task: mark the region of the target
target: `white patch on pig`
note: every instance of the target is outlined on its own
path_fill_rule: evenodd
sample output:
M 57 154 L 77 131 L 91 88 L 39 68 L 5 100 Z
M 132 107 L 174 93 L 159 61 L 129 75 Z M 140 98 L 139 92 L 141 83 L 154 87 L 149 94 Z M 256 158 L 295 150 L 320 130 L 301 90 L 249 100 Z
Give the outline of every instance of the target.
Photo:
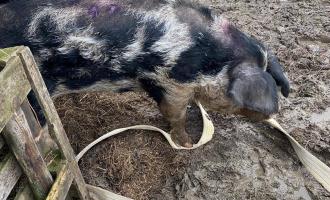
M 48 58 L 52 56 L 52 53 L 49 49 L 45 48 L 43 49 L 41 49 L 37 52 L 39 52 L 38 56 L 39 54 L 39 59 L 43 60 L 47 60 Z
M 263 47 L 259 46 L 258 46 L 260 50 L 261 54 L 262 52 L 263 58 L 263 70 L 266 71 L 268 66 L 268 54 L 267 49 L 266 51 Z
M 125 47 L 124 52 L 121 56 L 121 60 L 122 59 L 126 61 L 131 61 L 135 59 L 138 56 L 143 53 L 143 46 L 145 39 L 145 27 L 142 27 L 138 29 L 134 37 L 134 41 L 129 45 Z
M 144 22 L 151 21 L 156 21 L 159 25 L 164 23 L 164 30 L 163 28 L 164 35 L 157 41 L 151 46 L 151 51 L 164 55 L 165 65 L 171 65 L 175 64 L 177 60 L 183 52 L 193 45 L 193 42 L 190 33 L 188 25 L 179 21 L 176 16 L 175 11 L 171 5 L 166 5 L 156 10 L 152 10 L 147 12 L 139 11 L 139 12 L 130 10 L 134 14 L 136 14 L 142 18 Z
M 121 60 L 124 61 L 128 61 L 128 62 L 132 61 L 137 57 L 145 53 L 144 51 L 143 53 L 143 46 L 145 39 L 145 27 L 139 27 L 136 32 L 134 38 L 133 42 L 125 47 L 122 52 L 113 56 L 114 58 L 111 62 L 112 69 L 116 70 L 117 71 L 121 71 Z
M 42 36 L 38 36 L 37 33 L 43 20 L 47 19 L 55 29 L 57 35 L 60 35 L 59 41 L 62 42 L 62 46 L 57 49 L 61 54 L 67 54 L 74 49 L 79 49 L 80 54 L 83 58 L 88 59 L 95 61 L 105 62 L 108 58 L 104 52 L 105 45 L 104 41 L 95 39 L 93 35 L 94 31 L 92 27 L 90 26 L 85 29 L 77 29 L 76 24 L 77 18 L 83 14 L 82 9 L 77 7 L 75 7 L 56 9 L 51 7 L 47 7 L 38 12 L 33 18 L 33 19 L 29 25 L 28 32 L 29 37 L 33 40 L 42 40 Z
M 72 33 L 66 37 L 67 38 L 63 41 L 63 45 L 59 48 L 57 49 L 60 53 L 64 54 L 68 54 L 71 50 L 78 49 L 80 54 L 83 58 L 95 61 L 104 62 L 106 62 L 108 59 L 107 53 L 105 53 L 105 41 L 101 40 L 99 40 L 93 37 L 93 31 L 92 27 L 89 27 L 83 31 L 79 30 L 74 33 Z
M 62 8 L 58 9 L 50 7 L 46 7 L 38 11 L 37 12 L 33 17 L 33 18 L 28 27 L 28 36 L 31 38 L 36 39 L 37 35 L 36 35 L 40 25 L 44 19 L 49 18 L 55 26 L 56 30 L 60 33 L 64 33 L 71 32 L 72 28 L 75 27 L 77 17 L 82 14 L 82 9 L 77 7 Z

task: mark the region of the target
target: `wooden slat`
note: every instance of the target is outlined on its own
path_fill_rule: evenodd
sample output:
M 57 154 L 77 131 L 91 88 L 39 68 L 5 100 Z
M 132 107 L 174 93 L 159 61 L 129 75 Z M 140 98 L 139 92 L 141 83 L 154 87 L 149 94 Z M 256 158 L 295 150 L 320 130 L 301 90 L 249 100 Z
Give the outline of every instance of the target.
M 15 56 L 7 62 L 6 66 L 0 73 L 0 113 L 0 133 L 14 112 L 21 104 L 26 97 L 31 88 L 29 83 L 27 79 L 19 57 Z
M 67 164 L 65 164 L 62 168 L 56 179 L 46 200 L 65 200 L 69 190 L 74 178 L 73 177 L 73 176 L 69 169 L 69 165 Z
M 0 172 L 0 194 L 4 194 L 0 196 L 0 200 L 6 199 L 10 192 L 17 182 L 22 174 L 22 171 L 19 165 L 14 156 L 10 153 L 7 157 L 3 162 Z M 37 122 L 31 120 L 36 117 L 34 117 L 31 109 L 27 109 L 30 107 L 27 101 L 25 100 L 22 105 L 23 112 L 28 120 L 29 126 L 35 140 L 40 134 L 37 132 L 40 131 L 40 126 L 36 124 Z M 52 142 L 45 142 L 45 140 L 36 140 L 38 148 L 44 157 L 49 150 L 53 148 L 52 145 L 48 145 Z M 27 199 L 31 191 L 29 185 L 25 186 L 23 191 L 20 191 L 23 193 L 16 196 L 20 199 L 23 198 Z M 0 136 L 0 146 L 5 143 L 1 135 Z M 32 200 L 35 198 L 32 196 Z
M 3 162 L 3 164 L 0 164 L 0 177 L 0 200 L 6 199 L 8 196 L 10 192 L 17 182 L 22 174 L 22 171 L 19 165 L 14 156 L 10 153 Z M 31 124 L 31 118 L 35 116 L 31 116 L 27 108 L 28 107 L 30 106 L 27 103 L 26 99 L 22 105 L 24 113 L 29 122 L 30 121 L 29 125 L 33 134 L 39 131 L 40 131 L 40 127 L 36 125 Z M 15 197 L 19 200 L 26 200 L 30 199 L 33 200 L 34 198 L 31 190 L 29 186 L 30 185 L 26 185 L 22 191 L 18 192 L 17 196 Z M 44 140 L 38 140 L 37 143 L 38 146 L 40 151 L 41 151 L 42 155 L 46 155 L 43 153 L 48 153 L 49 151 L 48 152 L 49 147 L 45 144 Z M 0 146 L 5 143 L 2 137 L 3 136 L 0 136 Z M 35 138 L 39 136 L 39 134 L 34 134 Z
M 21 48 L 23 47 L 12 47 L 10 48 L 0 49 L 0 70 L 4 68 L 5 67 L 7 62 L 11 59 L 12 55 L 16 54 L 14 53 L 16 52 Z
M 32 190 L 33 190 L 36 199 L 45 199 L 50 189 L 53 182 L 52 177 L 47 168 L 47 166 L 42 157 L 34 140 L 26 119 L 22 110 L 23 109 L 18 109 L 14 114 L 11 119 L 7 124 L 4 129 L 4 133 L 3 134 L 7 144 L 11 149 L 15 156 L 22 169 L 27 176 Z
M 6 200 L 10 193 L 21 176 L 22 175 L 22 171 L 18 163 L 14 157 L 10 152 L 6 157 L 2 163 L 0 163 L 0 200 Z
M 79 195 L 82 200 L 90 199 L 85 183 L 79 168 L 78 164 L 75 159 L 75 155 L 73 150 L 66 135 L 65 131 L 48 92 L 44 82 L 43 81 L 40 73 L 37 69 L 37 66 L 34 60 L 33 56 L 31 52 L 28 48 L 26 48 L 18 53 L 21 59 L 26 73 L 34 92 L 35 93 L 39 103 L 44 111 L 47 121 L 50 133 L 52 134 L 63 155 L 68 162 L 70 169 L 74 176 L 75 184 L 76 184 Z
M 5 200 L 9 194 L 12 189 L 15 185 L 23 173 L 20 167 L 18 162 L 17 162 L 15 157 L 10 153 L 6 157 L 3 162 L 4 163 L 0 163 L 0 200 Z M 28 184 L 24 188 L 23 193 L 15 196 L 21 200 L 25 199 L 28 200 L 29 195 L 31 190 Z M 47 167 L 50 164 L 50 163 L 47 163 Z M 34 200 L 34 197 L 32 197 L 31 200 Z M 50 162 L 53 162 L 53 160 L 50 160 Z

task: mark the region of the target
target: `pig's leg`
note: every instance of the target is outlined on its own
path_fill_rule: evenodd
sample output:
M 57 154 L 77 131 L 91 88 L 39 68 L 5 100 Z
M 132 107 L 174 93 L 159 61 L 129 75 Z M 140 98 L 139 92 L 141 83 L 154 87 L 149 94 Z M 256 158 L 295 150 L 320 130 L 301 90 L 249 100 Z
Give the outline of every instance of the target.
M 178 144 L 185 147 L 192 147 L 192 142 L 185 129 L 186 116 L 186 112 L 189 101 L 189 99 L 182 98 L 178 97 L 172 96 L 169 98 L 164 97 L 159 104 L 160 110 L 166 120 L 170 123 L 171 129 L 170 133 L 173 141 Z

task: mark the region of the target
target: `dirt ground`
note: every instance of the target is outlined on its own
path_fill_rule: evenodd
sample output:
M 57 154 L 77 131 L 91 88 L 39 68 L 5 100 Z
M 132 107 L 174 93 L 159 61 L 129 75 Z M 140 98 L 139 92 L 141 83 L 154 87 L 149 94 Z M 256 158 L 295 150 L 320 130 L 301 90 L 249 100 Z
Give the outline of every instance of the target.
M 301 164 L 287 140 L 279 133 L 260 123 L 253 123 L 242 118 L 210 113 L 216 129 L 215 137 L 210 143 L 196 150 L 190 151 L 174 151 L 160 134 L 143 131 L 130 131 L 109 139 L 90 151 L 80 163 L 84 177 L 88 183 L 102 187 L 135 199 L 187 199 L 191 200 L 198 199 L 313 199 L 330 199 L 330 194 L 317 183 Z M 238 1 L 234 0 L 212 0 L 211 3 L 215 12 L 222 13 L 243 30 L 263 41 L 278 55 L 288 74 L 292 87 L 292 91 L 288 99 L 281 99 L 281 112 L 275 117 L 296 139 L 314 154 L 330 166 L 330 2 L 326 0 L 305 0 L 301 1 L 283 0 L 267 0 L 263 1 L 249 0 Z M 127 93 L 123 94 L 101 94 L 72 95 L 59 98 L 56 103 L 60 115 L 76 152 L 98 137 L 114 129 L 137 124 L 151 124 L 168 131 L 168 125 L 163 119 L 153 101 L 144 94 Z M 201 130 L 200 116 L 196 108 L 190 108 L 188 129 L 192 133 L 198 134 Z

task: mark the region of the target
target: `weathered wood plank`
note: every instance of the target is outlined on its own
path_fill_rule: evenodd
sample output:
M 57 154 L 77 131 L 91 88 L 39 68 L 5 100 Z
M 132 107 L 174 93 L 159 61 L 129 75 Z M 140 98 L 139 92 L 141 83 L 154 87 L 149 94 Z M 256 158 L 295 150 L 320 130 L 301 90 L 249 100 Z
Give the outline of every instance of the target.
M 12 190 L 22 174 L 22 171 L 19 165 L 14 156 L 11 153 L 6 156 L 6 158 L 0 166 L 0 200 L 6 199 L 11 191 Z M 27 200 L 29 199 L 34 200 L 34 198 L 31 190 L 28 184 L 24 189 L 17 194 L 16 199 L 21 200 Z M 43 151 L 42 155 L 47 155 L 43 153 L 43 152 L 48 153 L 47 149 L 49 149 L 49 147 L 45 146 L 48 144 L 39 144 L 42 143 L 46 143 L 42 140 L 37 140 L 37 144 L 39 148 L 40 151 Z M 27 109 L 28 108 L 24 106 L 30 106 L 27 103 L 26 99 L 22 105 L 24 112 L 25 116 L 28 112 L 26 114 Z M 32 133 L 35 132 L 39 131 L 39 127 L 37 126 L 30 126 L 30 122 L 29 125 L 31 128 Z M 2 137 L 3 136 L 0 136 L 0 146 L 5 143 Z M 28 114 L 25 118 L 35 117 Z M 34 134 L 35 138 L 39 136 L 39 134 Z
M 0 200 L 6 199 L 11 191 L 12 190 L 22 174 L 22 171 L 19 165 L 14 156 L 11 154 L 6 157 L 6 158 L 1 166 L 0 175 Z M 45 140 L 39 138 L 46 138 L 46 136 L 39 136 L 42 134 L 38 132 L 41 131 L 41 128 L 36 120 L 34 115 L 27 100 L 25 100 L 22 105 L 22 108 L 25 115 L 34 138 L 37 142 L 38 147 L 42 154 L 43 155 L 47 155 L 45 154 L 50 152 L 48 151 L 53 149 L 53 145 L 51 141 L 46 143 Z M 33 193 L 27 184 L 21 191 L 19 191 L 15 199 L 22 200 L 34 199 Z M 0 149 L 4 142 L 2 136 L 0 136 Z M 44 133 L 48 135 L 48 132 Z M 47 138 L 51 136 L 49 136 L 49 134 Z
M 6 66 L 0 73 L 0 113 L 0 132 L 11 117 L 14 112 L 21 104 L 26 97 L 31 88 L 26 76 L 19 57 L 15 56 L 8 61 Z
M 91 199 L 96 200 L 133 200 L 133 199 L 121 196 L 106 190 L 102 189 L 102 188 L 90 185 L 87 185 L 87 187 L 89 191 L 91 198 Z
M 18 163 L 14 157 L 10 152 L 6 157 L 2 163 L 0 163 L 0 200 L 6 200 L 10 193 L 21 176 L 22 175 L 22 171 Z
M 10 153 L 3 162 L 0 168 L 0 195 L 0 200 L 6 199 L 10 192 L 17 182 L 22 174 L 22 171 L 19 165 L 14 156 Z M 54 144 L 51 142 L 45 142 L 45 140 L 40 140 L 38 131 L 42 131 L 37 121 L 31 121 L 35 118 L 30 108 L 30 106 L 27 100 L 25 100 L 22 105 L 23 112 L 28 120 L 29 125 L 33 134 L 33 136 L 37 143 L 39 150 L 42 154 L 44 156 L 49 153 L 49 149 L 55 148 L 51 146 Z M 18 194 L 16 197 L 21 200 L 28 199 L 29 193 L 31 197 L 32 192 L 28 185 L 27 185 L 22 192 L 22 194 Z M 5 143 L 1 135 L 0 137 L 0 148 Z M 34 199 L 33 195 L 32 198 L 32 200 Z
M 62 168 L 55 181 L 50 191 L 46 200 L 65 200 L 69 190 L 74 178 L 73 177 L 73 176 L 69 169 L 69 165 L 67 164 L 65 164 Z
M 20 167 L 18 162 L 17 162 L 15 157 L 10 153 L 6 157 L 3 162 L 4 163 L 0 163 L 0 194 L 4 194 L 0 196 L 0 200 L 2 200 L 6 199 L 13 188 L 23 173 Z M 30 185 L 26 185 L 23 190 L 21 195 L 19 194 L 15 197 L 19 198 L 23 198 L 22 200 L 25 198 L 27 200 L 29 196 L 31 196 L 32 195 L 32 199 L 33 200 L 35 199 L 32 194 L 30 195 L 31 190 L 29 186 Z M 51 159 L 53 160 L 49 160 L 49 163 L 47 163 L 47 167 L 48 166 L 55 160 Z M 52 157 L 54 156 L 49 156 L 49 154 L 53 154 L 52 152 L 48 152 L 50 153 L 45 157 Z M 60 164 L 61 163 L 56 160 L 56 164 Z M 41 146 L 38 144 L 37 142 L 38 146 Z
M 0 70 L 5 67 L 6 63 L 11 59 L 12 55 L 14 55 L 16 51 L 17 51 L 21 48 L 23 47 L 9 47 L 11 48 L 0 49 Z
M 47 168 L 47 166 L 42 157 L 34 140 L 23 111 L 19 108 L 14 114 L 11 119 L 7 124 L 4 129 L 4 133 L 3 134 L 5 139 L 15 156 L 22 169 L 27 176 L 32 190 L 33 190 L 36 199 L 45 199 L 50 189 L 53 182 L 52 177 Z
M 40 73 L 37 69 L 37 66 L 31 52 L 28 48 L 26 48 L 17 53 L 21 59 L 28 78 L 39 103 L 44 111 L 47 121 L 50 132 L 62 152 L 63 155 L 68 162 L 70 169 L 73 174 L 75 178 L 75 182 L 79 195 L 82 200 L 90 199 L 86 186 L 78 165 L 75 159 L 75 155 L 73 150 L 66 135 L 65 131 L 48 92 L 44 82 L 43 81 Z

